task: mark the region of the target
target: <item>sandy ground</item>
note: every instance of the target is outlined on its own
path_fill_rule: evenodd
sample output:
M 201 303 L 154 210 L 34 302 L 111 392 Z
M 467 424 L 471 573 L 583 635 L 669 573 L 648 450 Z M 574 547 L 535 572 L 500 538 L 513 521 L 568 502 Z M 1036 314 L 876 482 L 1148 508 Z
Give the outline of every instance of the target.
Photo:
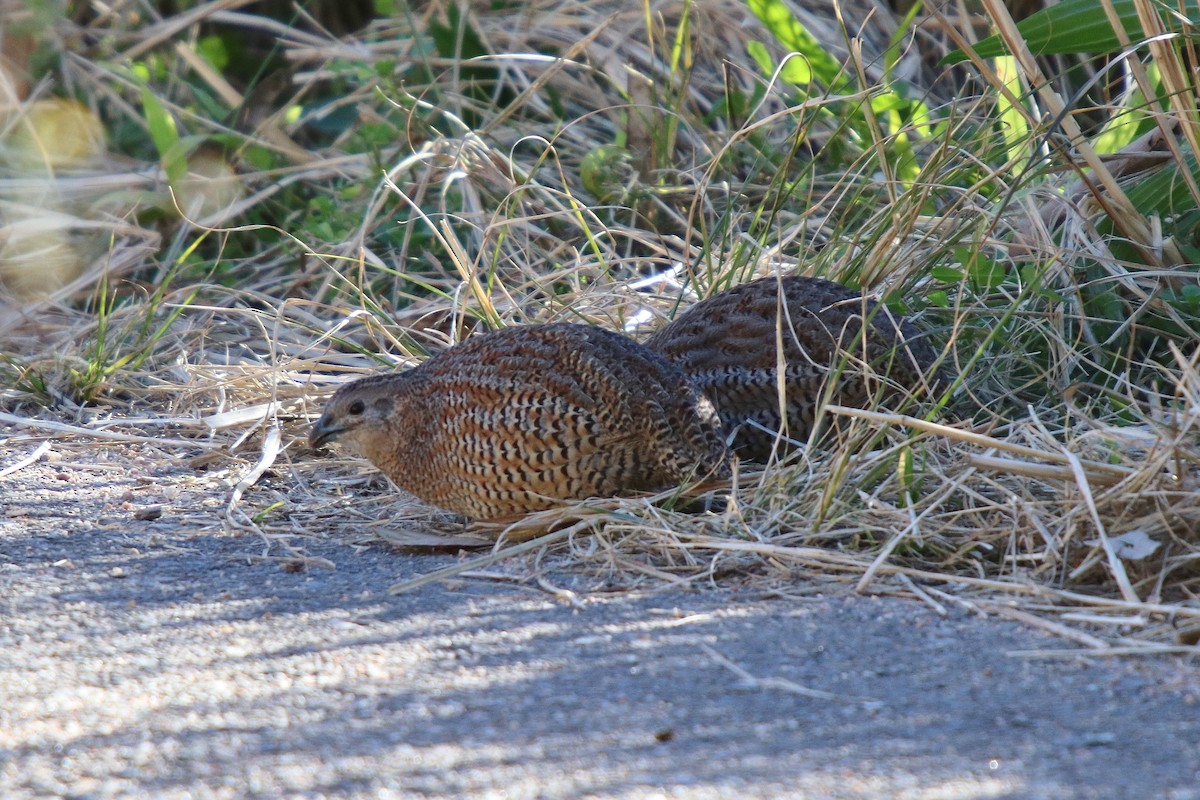
M 953 609 L 943 617 L 916 601 L 829 594 L 780 599 L 724 589 L 643 594 L 582 592 L 570 603 L 534 588 L 479 581 L 434 586 L 393 598 L 384 592 L 389 583 L 452 563 L 453 555 L 414 555 L 327 538 L 302 542 L 336 568 L 293 571 L 262 556 L 265 544 L 257 536 L 224 534 L 215 520 L 222 497 L 171 472 L 98 464 L 33 464 L 0 480 L 0 797 L 347 798 L 1200 798 L 1200 668 L 1196 659 L 1037 658 L 1015 654 L 1071 646 L 1031 629 Z M 162 517 L 139 520 L 139 510 L 160 503 Z M 561 586 L 581 586 L 574 575 L 552 575 Z M 23 454 L 0 450 L 0 468 Z

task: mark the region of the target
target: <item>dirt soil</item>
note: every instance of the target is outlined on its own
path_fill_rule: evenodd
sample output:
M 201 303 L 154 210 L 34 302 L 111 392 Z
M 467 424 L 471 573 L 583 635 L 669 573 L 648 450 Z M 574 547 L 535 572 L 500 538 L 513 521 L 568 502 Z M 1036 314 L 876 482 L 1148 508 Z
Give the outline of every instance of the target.
M 223 493 L 183 468 L 163 470 L 138 462 L 134 447 L 129 458 L 33 464 L 0 479 L 0 796 L 7 798 L 672 798 L 1200 798 L 1200 670 L 1196 659 L 1036 658 L 1029 653 L 1073 646 L 1034 629 L 950 607 L 943 616 L 916 600 L 854 596 L 833 585 L 819 593 L 799 582 L 792 597 L 768 597 L 744 587 L 631 593 L 600 591 L 597 579 L 562 570 L 547 575 L 564 593 L 490 580 L 468 580 L 389 597 L 387 585 L 453 563 L 455 555 L 414 555 L 327 537 L 298 542 L 334 567 L 297 569 L 257 535 L 227 533 L 220 523 Z M 1 469 L 27 453 L 11 446 L 0 458 Z

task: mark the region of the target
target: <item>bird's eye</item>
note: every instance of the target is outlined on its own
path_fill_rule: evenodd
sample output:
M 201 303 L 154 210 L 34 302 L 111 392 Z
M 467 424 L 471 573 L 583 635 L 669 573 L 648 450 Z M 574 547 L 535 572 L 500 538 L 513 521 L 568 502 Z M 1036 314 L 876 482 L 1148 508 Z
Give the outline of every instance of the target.
M 365 410 L 365 403 L 361 400 L 354 400 L 348 408 L 348 413 L 352 415 L 361 415 Z

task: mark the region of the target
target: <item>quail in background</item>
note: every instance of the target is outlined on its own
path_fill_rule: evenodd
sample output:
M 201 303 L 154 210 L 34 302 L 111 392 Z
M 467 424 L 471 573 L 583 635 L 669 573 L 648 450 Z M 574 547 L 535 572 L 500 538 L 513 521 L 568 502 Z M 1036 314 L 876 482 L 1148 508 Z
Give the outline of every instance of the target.
M 506 519 L 557 505 L 559 501 L 659 489 L 692 480 L 730 475 L 730 461 L 719 419 L 711 403 L 690 384 L 681 370 L 659 354 L 617 333 L 575 323 L 511 327 L 475 336 L 407 371 L 359 379 L 338 389 L 310 433 L 313 448 L 334 440 L 350 445 L 401 487 L 424 501 L 478 520 Z
M 646 346 L 662 353 L 684 370 L 697 388 L 714 403 L 727 432 L 734 432 L 734 448 L 740 457 L 762 461 L 770 456 L 781 429 L 792 441 L 805 441 L 810 435 L 822 399 L 845 406 L 866 407 L 876 398 L 885 399 L 942 383 L 940 376 L 930 374 L 939 353 L 909 324 L 853 290 L 835 282 L 803 276 L 767 277 L 734 287 L 695 304 L 650 337 Z M 777 370 L 780 337 L 784 367 L 785 414 L 781 415 Z M 826 379 L 836 382 L 827 392 Z M 862 337 L 864 318 L 870 321 Z

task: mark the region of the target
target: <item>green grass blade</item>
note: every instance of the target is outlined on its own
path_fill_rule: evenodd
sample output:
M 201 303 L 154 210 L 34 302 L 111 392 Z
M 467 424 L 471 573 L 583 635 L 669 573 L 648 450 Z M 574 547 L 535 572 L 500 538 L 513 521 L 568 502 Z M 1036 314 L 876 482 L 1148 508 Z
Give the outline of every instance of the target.
M 788 58 L 780 75 L 791 84 L 805 87 L 816 79 L 837 92 L 850 92 L 854 89 L 845 77 L 840 63 L 823 48 L 821 44 L 792 13 L 785 3 L 775 0 L 747 0 L 748 7 L 772 33 L 781 45 L 803 58 Z
M 1034 55 L 1067 54 L 1087 53 L 1096 55 L 1121 50 L 1121 43 L 1097 0 L 1066 0 L 1027 17 L 1016 25 Z M 1113 0 L 1112 4 L 1127 37 L 1136 42 L 1144 37 L 1134 0 Z M 1170 13 L 1158 14 L 1166 30 L 1195 37 L 1200 16 L 1194 11 L 1186 20 L 1178 9 L 1171 9 Z M 1008 54 L 1008 50 L 1000 37 L 995 35 L 978 42 L 973 49 L 980 57 L 989 58 Z M 957 49 L 942 60 L 943 64 L 954 64 L 967 60 L 967 54 Z

